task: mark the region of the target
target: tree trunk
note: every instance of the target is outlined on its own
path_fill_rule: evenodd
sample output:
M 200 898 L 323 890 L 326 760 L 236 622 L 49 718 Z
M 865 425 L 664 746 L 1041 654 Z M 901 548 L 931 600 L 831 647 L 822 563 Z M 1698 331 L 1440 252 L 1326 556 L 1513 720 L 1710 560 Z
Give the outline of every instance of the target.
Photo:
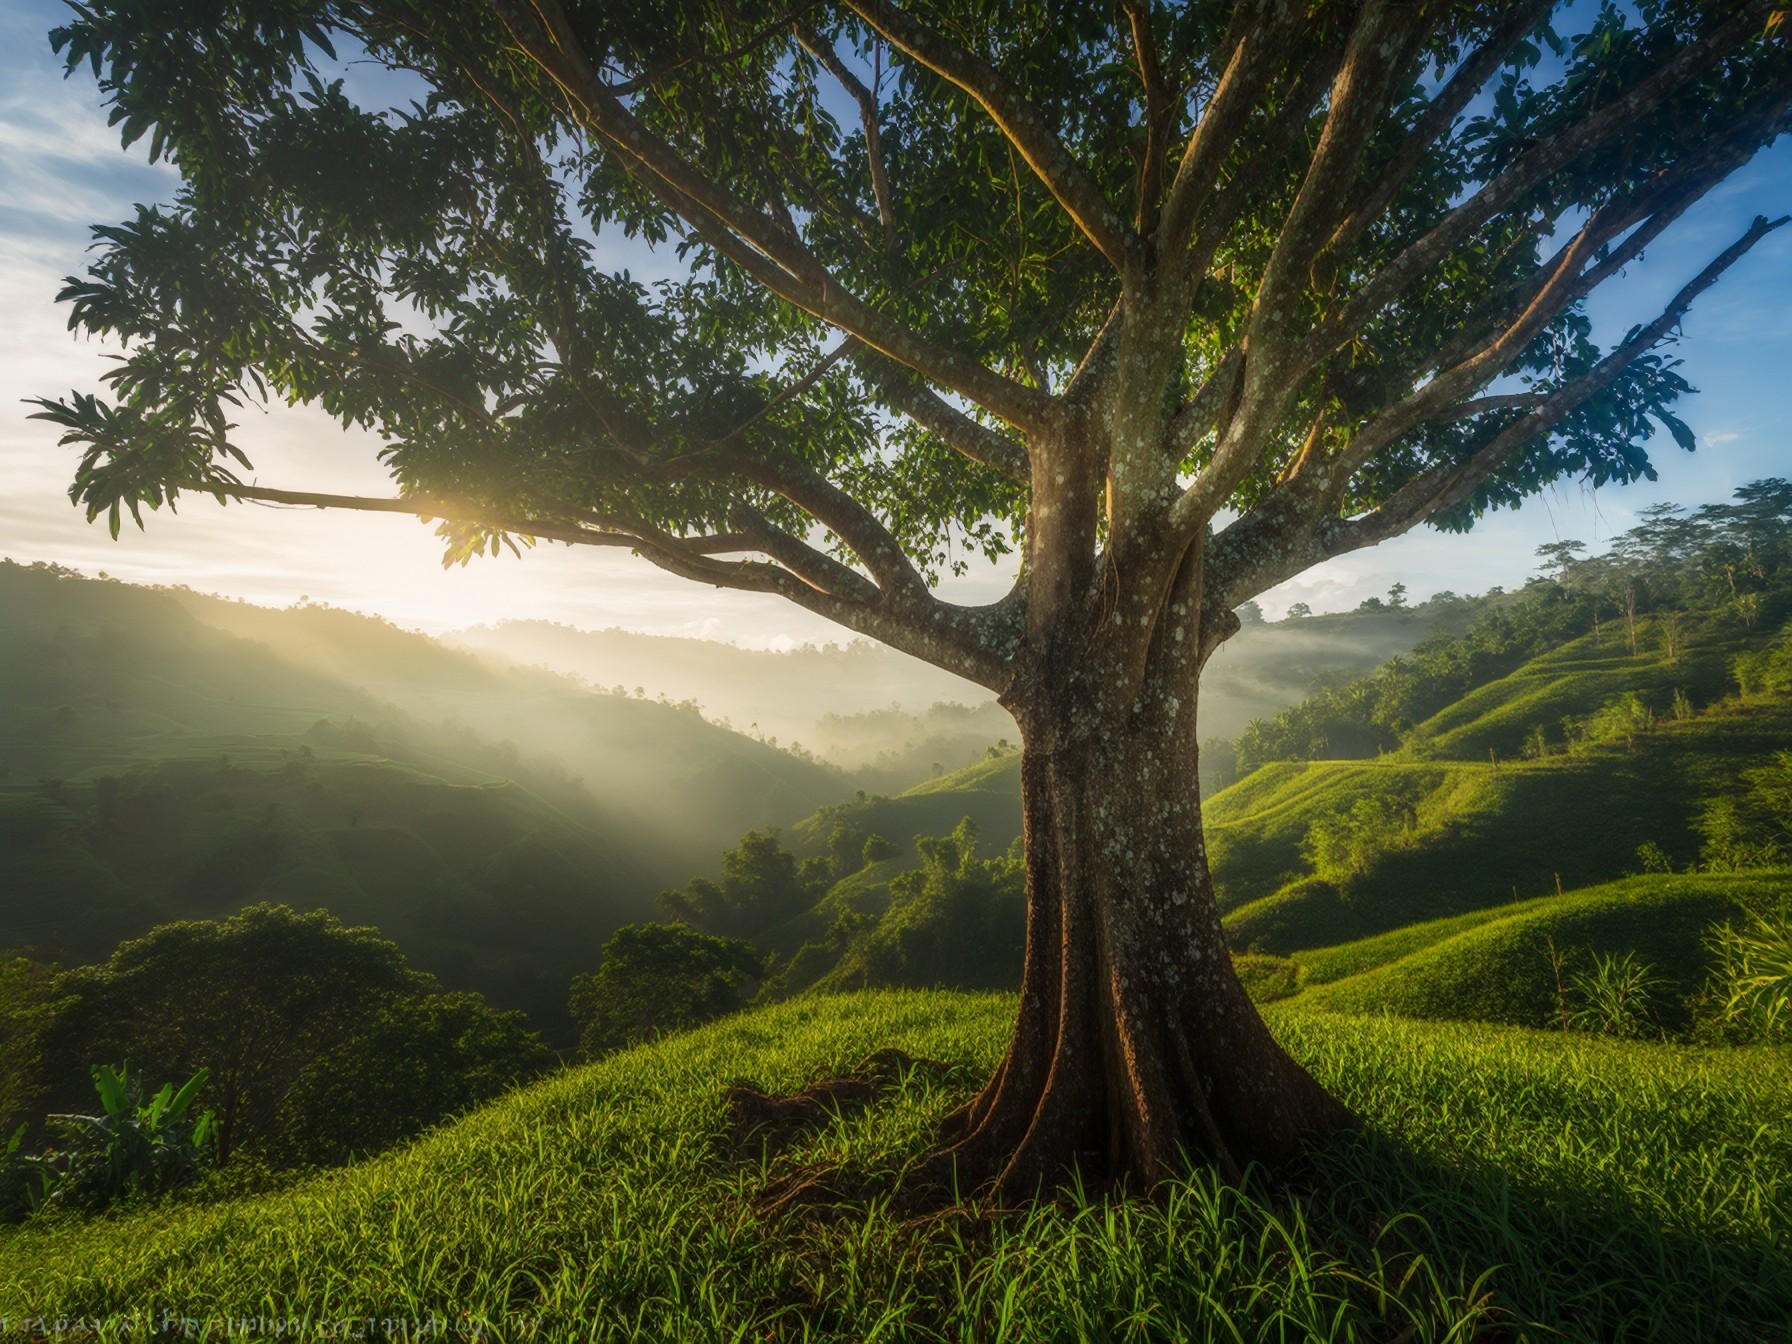
M 1018 1018 L 1006 1055 L 982 1093 L 947 1121 L 947 1146 L 929 1163 L 930 1175 L 954 1177 L 960 1190 L 993 1186 L 998 1198 L 1025 1198 L 1070 1172 L 1150 1186 L 1205 1160 L 1232 1178 L 1249 1162 L 1285 1169 L 1309 1137 L 1349 1122 L 1349 1113 L 1274 1041 L 1232 969 L 1206 858 L 1197 781 L 1193 676 L 1187 677 L 1185 698 L 1160 693 L 1117 714 L 1102 711 L 1099 697 L 1078 692 L 1102 680 L 1059 673 L 1008 697 L 1023 734 L 1022 779 L 1028 895 L 1027 940 Z

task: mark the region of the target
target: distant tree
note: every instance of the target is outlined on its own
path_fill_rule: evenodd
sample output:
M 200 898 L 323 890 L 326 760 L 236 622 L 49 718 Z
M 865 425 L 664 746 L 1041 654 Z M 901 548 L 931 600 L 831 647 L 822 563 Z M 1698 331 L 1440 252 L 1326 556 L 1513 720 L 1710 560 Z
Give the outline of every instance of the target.
M 1578 555 L 1586 551 L 1585 543 L 1577 540 L 1559 540 L 1536 547 L 1536 555 L 1545 561 L 1553 573 L 1556 582 L 1566 586 L 1573 566 Z
M 127 343 L 107 393 L 41 404 L 80 453 L 73 496 L 112 526 L 186 493 L 416 514 L 443 521 L 451 561 L 535 539 L 623 549 L 697 583 L 773 594 L 999 692 L 1022 727 L 1032 953 L 1010 1052 L 927 1176 L 1026 1192 L 1094 1153 L 1147 1183 L 1179 1171 L 1189 1153 L 1226 1165 L 1293 1163 L 1303 1135 L 1345 1121 L 1345 1111 L 1279 1048 L 1231 971 L 1202 838 L 1194 763 L 1201 667 L 1238 626 L 1237 607 L 1315 565 L 1429 523 L 1454 529 L 1562 479 L 1625 483 L 1651 473 L 1643 442 L 1658 426 L 1692 446 L 1671 407 L 1688 386 L 1658 350 L 1700 294 L 1783 221 L 1758 219 L 1644 321 L 1602 348 L 1583 302 L 1791 123 L 1792 33 L 1782 2 L 1170 4 L 1163 0 L 1023 6 L 950 0 L 858 0 L 772 11 L 756 0 L 671 0 L 649 5 L 393 0 L 88 0 L 52 38 L 73 73 L 93 68 L 121 133 L 180 168 L 177 200 L 102 230 L 87 273 L 64 290 L 76 328 Z M 264 393 L 381 433 L 396 498 L 325 495 L 250 483 L 232 415 Z M 929 589 L 943 573 L 1014 548 L 1023 555 L 1013 592 L 984 606 L 950 604 Z M 653 242 L 670 274 L 652 287 L 612 268 L 592 238 Z M 356 79 L 329 83 L 336 42 Z
M 1286 615 L 1286 619 L 1304 619 L 1312 616 L 1312 610 L 1309 604 L 1302 602 L 1295 602 L 1288 607 Z
M 847 927 L 840 962 L 826 982 L 839 989 L 899 986 L 939 986 L 966 989 L 1008 988 L 1019 983 L 1025 932 L 1024 869 L 1019 850 L 988 861 L 977 858 L 977 826 L 968 816 L 946 837 L 920 837 L 915 842 L 921 865 L 890 880 L 890 905 L 881 918 Z
M 42 1042 L 62 1004 L 57 989 L 58 967 L 17 953 L 0 955 L 0 1143 L 11 1135 L 13 1126 L 31 1110 L 32 1103 L 46 1090 Z
M 867 837 L 863 827 L 851 822 L 842 821 L 836 824 L 829 835 L 828 848 L 832 875 L 839 877 L 848 875 L 863 866 L 863 858 Z
M 865 841 L 861 855 L 864 864 L 868 866 L 896 857 L 901 851 L 895 844 L 880 835 L 872 834 Z
M 1406 608 L 1408 604 L 1406 599 L 1407 587 L 1403 582 L 1396 582 L 1389 588 L 1387 596 L 1387 604 L 1390 609 L 1400 610 Z
M 1256 601 L 1252 600 L 1240 604 L 1235 613 L 1242 627 L 1251 626 L 1260 626 L 1266 623 L 1261 607 Z
M 286 1094 L 306 1065 L 346 1037 L 384 1000 L 418 991 L 428 983 L 407 968 L 397 947 L 370 928 L 346 928 L 325 910 L 301 914 L 285 906 L 254 905 L 222 921 L 190 921 L 166 924 L 120 946 L 106 962 L 65 972 L 58 988 L 74 1001 L 59 1020 L 55 1034 L 63 1075 L 94 1060 L 128 1059 L 147 1076 L 184 1079 L 202 1067 L 211 1070 L 206 1099 L 217 1116 L 220 1159 L 275 1133 Z
M 668 889 L 658 893 L 657 902 L 664 915 L 715 935 L 730 938 L 749 938 L 808 909 L 822 894 L 831 875 L 828 865 L 800 864 L 773 831 L 748 831 L 735 848 L 723 853 L 721 882 L 700 877 L 692 880 L 684 890 Z
M 579 1031 L 580 1049 L 587 1058 L 701 1024 L 742 1008 L 747 1000 L 746 985 L 764 974 L 764 962 L 751 945 L 739 939 L 715 937 L 675 924 L 636 924 L 622 927 L 605 943 L 598 972 L 578 975 L 573 983 L 568 1007 Z
M 60 1008 L 44 1039 L 48 1078 L 77 1094 L 93 1060 L 127 1060 L 146 1077 L 183 1078 L 207 1069 L 206 1104 L 215 1114 L 220 1161 L 252 1148 L 271 1160 L 324 1160 L 331 1153 L 371 1151 L 485 1094 L 494 1075 L 521 1076 L 542 1063 L 541 1047 L 518 1014 L 496 1013 L 475 995 L 439 995 L 433 979 L 410 970 L 398 948 L 372 928 L 344 926 L 326 911 L 300 912 L 264 903 L 221 920 L 172 922 L 124 944 L 105 962 L 64 972 L 55 982 Z M 417 1067 L 405 1060 L 431 1060 L 433 1076 L 408 1091 L 397 1082 Z M 366 1140 L 347 1141 L 357 1112 L 366 1123 Z M 324 1127 L 315 1137 L 305 1129 L 314 1120 Z
M 379 1151 L 498 1096 L 550 1067 L 555 1060 L 521 1012 L 495 1010 L 478 994 L 456 992 L 400 996 L 378 1002 L 344 1039 L 320 1054 L 299 1073 L 282 1104 L 282 1125 L 275 1156 L 290 1163 L 338 1164 Z

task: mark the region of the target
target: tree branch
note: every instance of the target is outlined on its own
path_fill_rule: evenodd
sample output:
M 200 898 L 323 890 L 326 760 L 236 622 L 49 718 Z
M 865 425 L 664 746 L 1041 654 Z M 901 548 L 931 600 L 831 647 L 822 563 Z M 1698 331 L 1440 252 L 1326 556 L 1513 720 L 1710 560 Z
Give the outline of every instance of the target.
M 664 140 L 645 129 L 610 90 L 584 52 L 556 0 L 528 0 L 529 8 L 497 0 L 499 13 L 520 49 L 561 89 L 582 122 L 617 152 L 625 168 L 695 229 L 700 237 L 768 290 L 805 311 L 853 335 L 1022 429 L 1040 423 L 1051 413 L 1051 399 L 961 353 L 946 349 L 879 313 L 844 287 L 787 229 L 696 170 Z
M 832 47 L 811 29 L 797 24 L 796 33 L 799 42 L 816 57 L 858 106 L 866 147 L 866 155 L 876 203 L 883 227 L 885 250 L 894 251 L 897 245 L 897 227 L 893 196 L 882 152 L 875 97 L 870 89 L 847 69 Z
M 1559 0 L 1524 0 L 1507 6 L 1483 44 L 1463 60 L 1416 121 L 1412 129 L 1390 161 L 1375 168 L 1369 192 L 1337 227 L 1311 268 L 1316 276 L 1333 272 L 1367 226 L 1381 216 L 1439 138 L 1447 131 L 1522 38 L 1551 12 Z
M 1232 42 L 1228 63 L 1189 138 L 1159 214 L 1156 235 L 1160 259 L 1174 258 L 1186 250 L 1192 237 L 1199 207 L 1216 185 L 1225 162 L 1279 66 L 1288 24 L 1273 16 L 1268 22 L 1246 21 L 1246 13 L 1256 7 L 1252 0 L 1238 0 L 1230 25 L 1232 31 L 1242 30 Z
M 1685 286 L 1654 321 L 1638 329 L 1582 377 L 1543 398 L 1464 463 L 1440 463 L 1408 481 L 1381 506 L 1354 520 L 1326 519 L 1323 499 L 1309 492 L 1279 490 L 1216 536 L 1209 549 L 1211 601 L 1230 608 L 1321 562 L 1399 535 L 1439 512 L 1461 503 L 1516 452 L 1551 431 L 1560 420 L 1611 384 L 1625 369 L 1665 338 L 1699 296 L 1766 235 L 1792 221 L 1792 216 L 1770 221 L 1763 217 Z
M 1155 217 L 1164 189 L 1164 167 L 1176 103 L 1166 85 L 1155 37 L 1152 31 L 1150 9 L 1144 0 L 1123 0 L 1123 8 L 1128 19 L 1143 95 L 1145 114 L 1145 139 L 1141 152 L 1137 188 L 1138 202 L 1134 228 L 1142 232 Z
M 1122 276 L 1129 276 L 1141 256 L 1140 237 L 1118 214 L 1094 180 L 1048 129 L 1044 118 L 998 70 L 886 0 L 843 0 L 846 6 L 898 48 L 975 99 L 1092 244 Z
M 1166 450 L 1174 462 L 1184 460 L 1199 441 L 1223 419 L 1237 389 L 1244 362 L 1243 346 L 1232 346 L 1207 376 L 1191 398 L 1175 415 L 1165 437 Z
M 1286 336 L 1302 323 L 1299 300 L 1314 258 L 1336 223 L 1336 216 L 1364 153 L 1422 30 L 1410 11 L 1376 0 L 1361 5 L 1332 87 L 1323 130 L 1295 200 L 1277 234 L 1275 246 L 1263 273 L 1251 313 L 1249 343 L 1254 354 L 1246 373 L 1246 399 L 1279 373 Z
M 1660 107 L 1677 90 L 1756 34 L 1772 5 L 1769 0 L 1747 0 L 1734 15 L 1707 36 L 1687 46 L 1625 93 L 1550 141 L 1532 148 L 1407 248 L 1319 325 L 1294 365 L 1307 370 L 1361 330 L 1367 321 L 1435 267 L 1453 247 L 1525 193 L 1584 154 L 1605 144 L 1637 120 Z
M 968 458 L 999 471 L 1010 478 L 1024 483 L 1030 476 L 1026 449 L 1018 442 L 982 424 L 950 405 L 932 390 L 888 365 L 874 352 L 858 362 L 861 373 L 880 398 Z

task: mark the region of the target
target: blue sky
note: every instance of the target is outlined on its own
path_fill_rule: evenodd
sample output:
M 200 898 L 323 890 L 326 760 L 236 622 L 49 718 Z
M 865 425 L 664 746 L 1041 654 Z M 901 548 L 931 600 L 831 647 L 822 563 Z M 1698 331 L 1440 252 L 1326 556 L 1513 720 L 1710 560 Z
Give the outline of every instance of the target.
M 12 0 L 0 12 L 0 552 L 20 560 L 50 560 L 139 582 L 178 583 L 280 606 L 306 596 L 435 631 L 515 616 L 724 638 L 761 646 L 843 637 L 835 628 L 777 601 L 691 586 L 626 555 L 552 546 L 443 573 L 431 528 L 403 518 L 231 506 L 195 499 L 113 543 L 102 526 L 86 524 L 64 494 L 75 462 L 48 424 L 29 420 L 22 398 L 96 388 L 108 350 L 66 331 L 66 314 L 52 301 L 62 276 L 80 270 L 90 224 L 123 218 L 133 202 L 167 199 L 175 183 L 170 171 L 120 150 L 90 78 L 65 80 L 44 36 L 64 11 L 49 0 Z M 1792 475 L 1792 230 L 1789 226 L 1754 249 L 1691 313 L 1675 353 L 1700 394 L 1681 404 L 1701 446 L 1688 456 L 1662 434 L 1652 443 L 1661 480 L 1596 493 L 1571 483 L 1530 501 L 1521 511 L 1491 516 L 1466 537 L 1422 531 L 1303 575 L 1263 600 L 1271 617 L 1297 599 L 1321 611 L 1346 607 L 1402 581 L 1414 596 L 1519 585 L 1534 569 L 1535 546 L 1568 536 L 1598 545 L 1633 524 L 1640 509 L 1665 500 L 1693 503 L 1724 498 L 1738 484 L 1767 475 Z M 1792 144 L 1783 141 L 1692 211 L 1629 272 L 1597 295 L 1592 314 L 1607 340 L 1657 313 L 1676 289 L 1760 215 L 1792 214 Z M 242 435 L 264 484 L 358 493 L 389 493 L 368 435 L 347 435 L 320 414 L 246 411 Z M 986 570 L 951 585 L 965 600 L 986 601 L 1007 586 L 1005 576 Z

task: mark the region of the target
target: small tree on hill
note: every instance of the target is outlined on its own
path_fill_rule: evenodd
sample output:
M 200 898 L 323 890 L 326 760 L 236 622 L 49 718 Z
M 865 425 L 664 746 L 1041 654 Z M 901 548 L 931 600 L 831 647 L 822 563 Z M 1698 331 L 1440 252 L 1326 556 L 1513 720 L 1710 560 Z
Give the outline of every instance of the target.
M 1452 529 L 1568 475 L 1604 484 L 1644 476 L 1651 420 L 1692 446 L 1668 407 L 1687 387 L 1657 350 L 1701 293 L 1783 221 L 1758 220 L 1691 277 L 1656 316 L 1602 348 L 1581 304 L 1792 121 L 1792 31 L 1773 0 L 1653 0 L 1574 11 L 1585 33 L 1557 35 L 1553 3 L 841 0 L 772 10 L 742 1 L 414 0 L 91 0 L 53 39 L 72 71 L 91 62 L 122 131 L 180 166 L 179 199 L 99 232 L 96 260 L 65 292 L 76 327 L 130 341 L 110 395 L 43 404 L 82 453 L 73 496 L 111 524 L 185 492 L 440 518 L 453 561 L 530 538 L 626 549 L 699 583 L 773 594 L 997 691 L 1022 728 L 1030 933 L 1015 1036 L 989 1086 L 952 1121 L 957 1144 L 926 1172 L 1026 1192 L 1074 1160 L 1155 1181 L 1195 1154 L 1225 1165 L 1291 1161 L 1304 1131 L 1340 1123 L 1345 1111 L 1275 1044 L 1232 972 L 1204 855 L 1195 763 L 1198 676 L 1248 600 L 1313 565 L 1428 523 Z M 390 500 L 311 494 L 248 484 L 230 414 L 264 391 L 379 431 L 400 492 Z M 1022 555 L 1013 592 L 986 607 L 942 601 L 931 582 L 971 552 Z M 364 106 L 325 74 L 335 42 L 354 59 L 404 73 L 404 107 Z M 601 262 L 617 235 L 658 243 L 670 274 L 651 287 Z
M 581 1051 L 589 1058 L 700 1024 L 740 1009 L 746 1002 L 746 983 L 763 975 L 763 958 L 745 941 L 702 934 L 678 924 L 637 924 L 622 927 L 604 945 L 599 971 L 574 977 L 569 1008 L 579 1032 Z

